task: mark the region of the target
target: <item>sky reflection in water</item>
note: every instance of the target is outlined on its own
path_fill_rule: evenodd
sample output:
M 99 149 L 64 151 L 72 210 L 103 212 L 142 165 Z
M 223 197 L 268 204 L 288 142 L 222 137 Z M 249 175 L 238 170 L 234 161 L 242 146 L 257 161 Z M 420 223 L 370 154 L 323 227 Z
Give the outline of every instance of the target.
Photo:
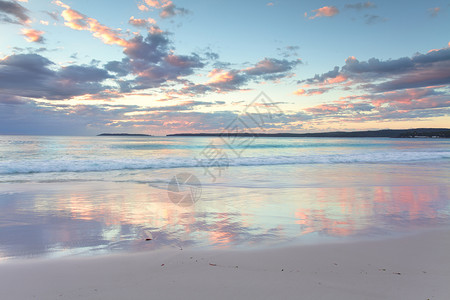
M 103 180 L 55 182 L 1 183 L 0 188 L 0 258 L 43 256 L 52 257 L 71 255 L 92 255 L 126 251 L 140 251 L 164 248 L 208 247 L 221 248 L 242 248 L 286 245 L 292 243 L 311 243 L 337 241 L 356 238 L 375 238 L 407 233 L 450 225 L 450 209 L 448 193 L 448 164 L 395 164 L 311 165 L 240 167 L 231 168 L 216 182 L 208 181 L 199 169 L 146 170 L 129 172 L 124 171 L 116 177 L 134 179 L 118 181 Z M 167 180 L 178 172 L 191 171 L 200 175 L 203 185 L 202 199 L 192 207 L 179 207 L 170 202 L 167 195 Z M 153 241 L 145 241 L 145 231 L 152 232 Z

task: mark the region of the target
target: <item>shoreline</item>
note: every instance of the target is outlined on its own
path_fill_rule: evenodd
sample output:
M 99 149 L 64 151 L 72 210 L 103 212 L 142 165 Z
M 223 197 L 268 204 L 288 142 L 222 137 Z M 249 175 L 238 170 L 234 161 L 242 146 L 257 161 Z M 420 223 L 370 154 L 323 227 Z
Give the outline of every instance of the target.
M 79 257 L 48 259 L 18 259 L 0 263 L 0 288 L 7 299 L 79 299 L 180 299 L 289 299 L 293 298 L 312 299 L 443 299 L 450 294 L 448 282 L 450 275 L 450 230 L 435 230 L 410 236 L 383 240 L 297 246 L 269 249 L 243 250 L 160 250 L 149 252 L 88 257 Z

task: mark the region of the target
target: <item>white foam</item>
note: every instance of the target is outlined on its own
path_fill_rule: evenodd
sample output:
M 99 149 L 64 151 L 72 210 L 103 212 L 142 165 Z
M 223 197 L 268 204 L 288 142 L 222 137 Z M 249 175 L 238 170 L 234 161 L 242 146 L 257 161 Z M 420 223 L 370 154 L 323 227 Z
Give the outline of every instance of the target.
M 201 167 L 199 161 L 194 158 L 183 157 L 179 158 L 169 158 L 147 159 L 124 159 L 120 158 L 102 159 L 66 159 L 44 160 L 40 159 L 12 160 L 0 161 L 0 174 L 17 174 L 38 173 L 61 172 L 97 172 L 102 171 L 125 170 L 154 169 L 192 167 Z M 219 165 L 226 166 L 248 166 L 271 165 L 300 164 L 341 164 L 364 163 L 385 163 L 446 160 L 450 159 L 450 152 L 395 152 L 371 152 L 344 154 L 308 155 L 286 156 L 235 157 L 229 155 L 229 159 L 223 159 L 216 162 L 215 166 Z M 212 161 L 202 160 L 203 165 L 211 165 Z

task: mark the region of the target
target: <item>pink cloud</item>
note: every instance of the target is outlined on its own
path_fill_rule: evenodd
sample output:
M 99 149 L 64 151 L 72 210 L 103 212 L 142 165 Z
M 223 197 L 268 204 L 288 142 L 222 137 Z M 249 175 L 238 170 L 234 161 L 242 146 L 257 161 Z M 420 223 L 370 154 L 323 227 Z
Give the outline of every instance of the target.
M 447 115 L 448 107 L 450 107 L 450 101 L 446 95 L 431 88 L 421 88 L 399 91 L 392 91 L 377 95 L 357 95 L 340 98 L 341 100 L 314 106 L 305 109 L 305 111 L 311 114 L 316 119 L 322 119 L 328 122 L 337 122 L 344 119 L 350 122 L 357 122 L 385 120 L 415 119 L 420 118 L 424 119 L 440 115 Z
M 439 7 L 436 7 L 428 9 L 429 12 L 431 17 L 436 17 L 440 11 L 442 9 Z
M 341 107 L 334 105 L 322 104 L 314 107 L 304 109 L 307 111 L 310 112 L 336 112 L 342 109 Z
M 403 89 L 423 87 L 429 86 L 434 86 L 448 83 L 450 79 L 450 62 L 446 61 L 442 62 L 433 64 L 433 68 L 425 67 L 418 68 L 399 78 L 379 84 L 377 88 L 378 91 L 385 91 L 397 89 Z
M 150 9 L 148 7 L 143 4 L 139 4 L 141 5 L 138 5 L 138 9 L 142 11 L 147 11 Z
M 43 37 L 41 36 L 45 33 L 42 31 L 41 31 L 29 28 L 24 28 L 23 30 L 22 28 L 22 33 L 25 37 L 25 39 L 29 42 L 41 42 L 43 41 Z
M 295 95 L 303 95 L 307 92 L 303 89 L 299 89 L 295 91 L 292 93 Z
M 330 78 L 325 81 L 326 84 L 330 84 L 341 83 L 347 80 L 349 78 L 344 75 L 340 74 L 338 76 L 334 78 Z
M 284 72 L 291 70 L 293 67 L 301 62 L 300 60 L 291 62 L 286 60 L 279 60 L 275 59 L 265 58 L 266 59 L 259 61 L 255 66 L 242 70 L 245 72 L 249 74 L 255 75 L 259 75 Z
M 64 18 L 65 22 L 64 24 L 68 27 L 77 30 L 87 30 L 88 26 L 85 19 L 88 19 L 83 15 L 81 14 L 76 11 L 69 8 L 66 8 L 60 15 Z
M 235 76 L 236 75 L 228 71 L 226 71 L 219 69 L 212 69 L 207 76 L 211 78 L 208 82 L 208 84 L 213 84 L 230 82 L 234 80 Z
M 156 34 L 161 34 L 163 33 L 163 29 L 162 31 L 158 26 L 151 26 L 149 29 L 149 33 L 153 35 Z
M 168 0 L 160 0 L 162 1 L 154 0 L 145 0 L 145 3 L 150 7 L 159 9 L 173 4 L 172 1 Z
M 145 11 L 149 10 L 149 7 L 152 8 L 161 10 L 159 16 L 162 18 L 168 18 L 172 17 L 176 15 L 181 15 L 186 14 L 189 12 L 187 9 L 181 8 L 176 7 L 176 6 L 172 1 L 168 0 L 145 0 L 146 7 L 144 4 L 138 6 L 139 10 Z
M 319 95 L 323 94 L 329 90 L 331 89 L 329 88 L 324 87 L 324 88 L 311 89 L 307 90 L 307 91 L 303 89 L 299 89 L 293 93 L 294 95 L 303 96 Z
M 371 102 L 374 106 L 379 107 L 385 104 L 396 105 L 397 107 L 400 103 L 404 106 L 415 106 L 419 103 L 429 103 L 430 99 L 433 98 L 435 91 L 431 88 L 419 88 L 417 89 L 408 89 L 401 91 L 394 91 L 386 92 L 377 97 L 377 99 L 373 99 Z
M 137 19 L 133 16 L 129 19 L 128 23 L 134 26 L 139 27 L 146 27 L 151 25 L 152 24 L 156 24 L 156 20 L 152 19 L 153 18 L 143 19 Z
M 167 61 L 170 65 L 178 67 L 189 67 L 192 63 L 191 61 L 184 59 L 181 57 L 176 55 L 170 54 L 165 57 L 165 61 Z
M 316 14 L 310 17 L 309 18 L 309 19 L 313 19 L 319 17 L 331 17 L 339 13 L 339 9 L 334 6 L 324 6 L 324 7 L 311 11 L 315 13 Z
M 93 34 L 93 36 L 98 38 L 107 44 L 116 44 L 120 46 L 125 47 L 129 45 L 128 41 L 125 41 L 127 40 L 121 38 L 118 32 L 104 25 L 100 24 L 97 20 L 90 18 L 89 17 L 88 23 L 90 27 L 90 29 L 89 29 Z
M 55 3 L 60 6 L 64 8 L 64 10 L 61 14 L 65 21 L 65 25 L 70 28 L 77 30 L 86 30 L 92 32 L 93 36 L 101 40 L 106 44 L 115 44 L 126 48 L 130 44 L 125 39 L 121 38 L 119 32 L 99 23 L 96 19 L 90 18 L 72 9 L 67 5 L 62 2 L 57 0 Z
M 150 7 L 159 8 L 160 6 L 160 5 L 159 1 L 155 0 L 145 0 L 145 3 Z

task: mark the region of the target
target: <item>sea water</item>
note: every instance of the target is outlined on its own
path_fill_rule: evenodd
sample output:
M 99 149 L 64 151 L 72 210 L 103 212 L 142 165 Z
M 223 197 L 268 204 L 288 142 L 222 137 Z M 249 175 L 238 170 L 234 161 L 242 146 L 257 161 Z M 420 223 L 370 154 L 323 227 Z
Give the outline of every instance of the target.
M 450 227 L 449 177 L 450 173 L 450 141 L 443 139 L 341 138 L 289 138 L 151 137 L 61 137 L 39 136 L 0 136 L 0 260 L 19 257 L 54 257 L 72 255 L 91 255 L 151 250 L 165 248 L 249 248 L 384 238 Z M 182 195 L 187 195 L 188 202 L 174 201 L 174 182 Z M 195 186 L 179 181 L 187 176 L 197 179 Z

